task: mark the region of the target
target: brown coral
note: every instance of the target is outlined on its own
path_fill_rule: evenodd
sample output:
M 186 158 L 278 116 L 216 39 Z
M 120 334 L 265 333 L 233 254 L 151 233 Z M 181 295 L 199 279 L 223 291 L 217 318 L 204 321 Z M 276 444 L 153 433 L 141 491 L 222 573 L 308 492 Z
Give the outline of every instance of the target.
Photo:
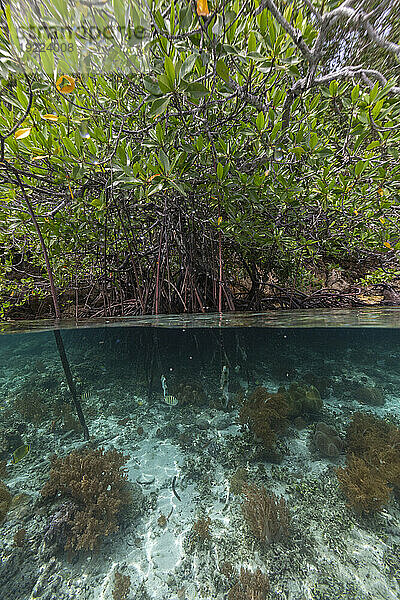
M 13 545 L 17 547 L 23 547 L 26 541 L 26 538 L 27 532 L 25 529 L 21 528 L 14 534 L 13 541 Z
M 244 467 L 239 467 L 231 477 L 230 482 L 230 492 L 236 495 L 241 494 L 243 490 L 243 486 L 247 483 L 247 471 Z
M 37 424 L 41 423 L 48 415 L 48 411 L 39 394 L 35 391 L 27 391 L 27 390 L 20 393 L 15 399 L 14 404 L 15 408 L 20 414 L 24 420 Z
M 349 500 L 349 504 L 354 507 L 357 511 L 364 512 L 369 512 L 378 510 L 389 501 L 391 489 L 380 475 L 379 471 L 370 465 L 363 459 L 352 455 L 348 460 L 346 467 L 339 467 L 336 472 L 338 479 L 345 494 Z
M 125 488 L 127 479 L 126 470 L 121 468 L 128 458 L 114 449 L 106 452 L 101 448 L 96 450 L 87 449 L 82 452 L 74 451 L 64 458 L 53 457 L 50 478 L 41 491 L 43 497 L 53 497 L 57 495 L 70 498 L 76 507 L 76 511 L 72 511 L 68 524 L 69 532 L 65 549 L 80 550 L 93 550 L 100 542 L 103 537 L 115 532 L 118 528 L 117 519 L 124 505 L 130 503 L 130 497 Z
M 283 394 L 278 393 L 272 394 L 268 392 L 266 388 L 258 386 L 243 405 L 240 412 L 239 417 L 240 423 L 248 426 L 258 439 L 260 439 L 267 450 L 273 450 L 275 446 L 277 438 L 276 434 L 284 431 L 287 426 L 288 406 Z
M 389 436 L 393 437 L 394 432 L 397 428 L 393 425 L 368 413 L 355 412 L 348 426 L 346 434 L 346 441 L 348 454 L 354 454 L 358 456 L 362 456 L 371 449 L 378 450 L 388 444 Z
M 256 538 L 263 542 L 276 542 L 280 541 L 288 535 L 290 519 L 290 514 L 285 501 L 283 497 L 279 497 L 267 494 L 265 487 L 260 488 L 254 485 L 244 485 L 243 489 L 245 496 L 245 500 L 242 506 L 243 513 L 248 524 L 252 532 Z
M 350 505 L 362 512 L 368 512 L 379 509 L 389 501 L 392 486 L 397 492 L 400 488 L 400 429 L 389 423 L 370 414 L 355 413 L 348 427 L 346 436 L 347 450 L 347 467 L 337 469 L 336 473 L 342 488 L 349 501 Z
M 382 389 L 378 387 L 371 387 L 360 384 L 356 389 L 354 393 L 355 399 L 362 404 L 366 404 L 370 406 L 382 406 L 385 401 L 384 394 Z
M 199 406 L 204 404 L 206 399 L 205 393 L 201 386 L 195 382 L 187 383 L 181 382 L 175 386 L 173 390 L 174 394 L 178 400 L 180 406 L 191 405 L 195 405 Z
M 11 503 L 12 497 L 7 486 L 2 482 L 0 480 L 0 522 L 1 524 L 6 515 L 8 510 Z
M 228 600 L 266 600 L 270 586 L 268 576 L 262 572 L 259 568 L 254 572 L 251 571 L 242 567 L 240 571 L 239 581 L 234 586 L 228 593 Z
M 288 407 L 288 417 L 293 418 L 307 414 L 317 413 L 323 408 L 323 403 L 318 389 L 312 385 L 306 383 L 292 382 L 287 390 L 281 387 L 278 391 L 283 393 Z
M 210 517 L 206 517 L 202 516 L 197 519 L 194 523 L 192 529 L 193 537 L 195 541 L 200 542 L 204 542 L 211 538 L 210 527 L 211 521 Z
M 0 458 L 0 477 L 6 477 L 7 475 L 7 464 L 6 460 L 1 460 Z
M 338 457 L 341 453 L 343 449 L 343 442 L 335 429 L 327 425 L 323 421 L 316 424 L 314 433 L 311 439 L 311 446 L 323 457 L 333 459 Z
M 131 579 L 129 575 L 124 575 L 117 570 L 115 573 L 114 579 L 113 600 L 127 600 L 129 594 L 131 583 Z

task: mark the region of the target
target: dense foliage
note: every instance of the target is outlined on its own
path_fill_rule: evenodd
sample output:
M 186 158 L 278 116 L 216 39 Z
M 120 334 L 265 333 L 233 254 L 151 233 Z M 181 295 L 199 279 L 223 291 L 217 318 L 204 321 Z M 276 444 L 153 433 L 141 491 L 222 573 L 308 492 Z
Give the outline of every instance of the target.
M 193 311 L 261 307 L 266 285 L 323 286 L 332 268 L 352 269 L 360 277 L 372 269 L 389 269 L 400 246 L 397 220 L 399 195 L 400 89 L 396 83 L 400 51 L 389 11 L 382 39 L 382 11 L 372 10 L 367 16 L 376 36 L 364 45 L 366 2 L 328 1 L 259 2 L 255 1 L 197 2 L 155 0 L 148 5 L 118 0 L 78 12 L 65 0 L 53 0 L 53 6 L 41 7 L 49 28 L 35 30 L 36 40 L 25 43 L 18 14 L 5 8 L 0 42 L 2 59 L 0 142 L 0 283 L 4 314 L 16 315 L 15 306 L 30 301 L 34 312 L 40 307 L 37 298 L 50 298 L 49 275 L 54 277 L 53 295 L 61 294 L 62 314 L 102 314 Z M 83 32 L 67 32 L 66 23 L 86 23 L 95 13 L 98 29 L 109 33 L 89 41 Z M 353 49 L 363 42 L 361 60 Z M 350 62 L 346 62 L 347 34 Z M 44 52 L 34 47 L 43 42 Z M 377 65 L 357 62 L 375 60 Z M 377 46 L 376 57 L 369 49 Z

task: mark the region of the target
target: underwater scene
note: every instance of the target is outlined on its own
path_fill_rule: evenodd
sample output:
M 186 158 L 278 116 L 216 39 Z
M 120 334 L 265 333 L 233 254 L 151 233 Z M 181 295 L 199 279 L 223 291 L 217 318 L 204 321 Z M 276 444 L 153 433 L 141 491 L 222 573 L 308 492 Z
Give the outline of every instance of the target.
M 128 327 L 117 326 L 6 334 L 0 338 L 0 600 L 398 600 L 400 596 L 400 329 L 376 327 L 291 328 L 287 327 Z

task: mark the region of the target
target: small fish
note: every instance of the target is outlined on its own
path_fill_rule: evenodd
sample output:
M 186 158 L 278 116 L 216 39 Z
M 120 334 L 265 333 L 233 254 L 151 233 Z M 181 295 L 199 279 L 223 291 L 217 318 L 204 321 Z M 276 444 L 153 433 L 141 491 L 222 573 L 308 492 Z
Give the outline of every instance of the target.
M 81 398 L 82 400 L 86 400 L 90 398 L 92 396 L 92 392 L 90 391 L 86 391 L 81 394 Z
M 178 404 L 178 400 L 175 396 L 169 395 L 168 395 L 164 397 L 164 402 L 171 406 L 175 406 Z
M 164 375 L 161 375 L 161 384 L 163 391 L 164 399 L 167 394 L 167 388 L 166 379 Z
M 16 449 L 13 453 L 12 456 L 12 461 L 10 461 L 14 464 L 16 464 L 28 454 L 30 450 L 30 445 L 28 444 L 24 444 Z

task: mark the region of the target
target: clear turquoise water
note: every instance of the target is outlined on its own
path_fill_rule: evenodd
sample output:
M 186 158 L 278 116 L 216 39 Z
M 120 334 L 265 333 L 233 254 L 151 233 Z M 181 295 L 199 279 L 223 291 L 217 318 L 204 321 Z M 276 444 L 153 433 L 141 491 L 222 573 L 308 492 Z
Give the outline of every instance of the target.
M 338 479 L 337 470 L 348 462 L 348 428 L 358 414 L 371 415 L 380 426 L 382 444 L 398 452 L 392 434 L 400 424 L 400 328 L 397 308 L 388 310 L 253 314 L 162 317 L 100 323 L 83 328 L 67 322 L 61 333 L 73 380 L 91 438 L 84 440 L 51 327 L 45 331 L 42 324 L 4 324 L 0 344 L 0 458 L 6 466 L 0 497 L 9 506 L 0 530 L 0 598 L 15 600 L 132 599 L 176 600 L 200 598 L 216 600 L 308 599 L 387 600 L 400 598 L 400 507 L 396 485 L 390 480 L 388 499 L 370 513 L 356 509 Z M 95 549 L 65 550 L 77 509 L 88 518 L 90 507 L 66 489 L 47 498 L 40 492 L 49 480 L 52 454 L 63 460 L 73 452 L 96 452 L 100 448 L 124 453 L 126 479 L 121 484 L 131 495 L 130 503 L 123 504 L 115 515 L 116 530 L 107 536 L 107 501 L 96 513 L 101 524 Z M 277 429 L 272 451 L 258 434 L 261 420 L 244 422 L 245 407 L 254 407 L 254 392 L 258 387 L 282 404 L 294 383 L 313 396 L 318 389 L 319 404 L 287 415 Z M 242 480 L 284 500 L 289 522 L 280 537 L 258 539 L 247 513 Z M 258 568 L 269 581 L 269 591 L 253 578 Z M 13 453 L 27 443 L 31 450 L 17 462 Z M 126 590 L 118 589 L 118 572 L 125 577 Z M 89 470 L 78 484 L 86 485 L 95 471 Z M 319 432 L 331 431 L 328 443 Z

